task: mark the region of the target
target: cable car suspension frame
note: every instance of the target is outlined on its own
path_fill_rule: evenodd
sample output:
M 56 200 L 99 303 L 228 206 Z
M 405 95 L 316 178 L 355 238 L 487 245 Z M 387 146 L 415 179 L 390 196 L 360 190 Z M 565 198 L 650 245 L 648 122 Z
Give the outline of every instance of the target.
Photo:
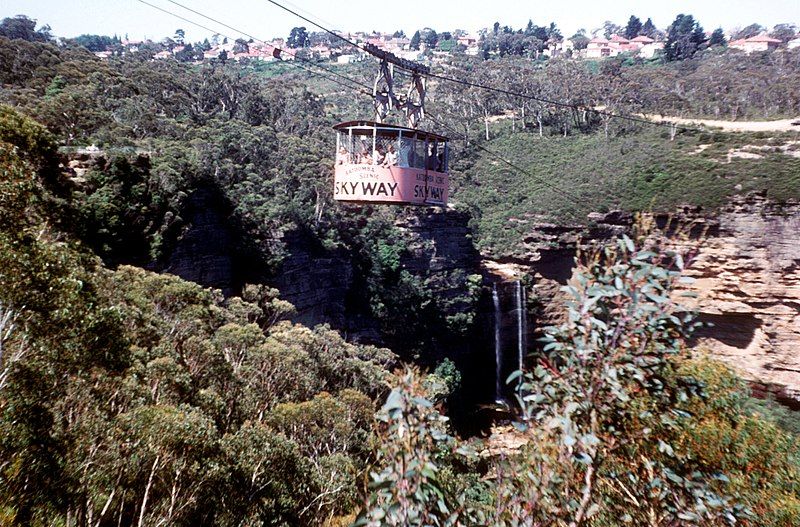
M 377 122 L 383 123 L 392 109 L 399 109 L 404 115 L 410 128 L 416 128 L 424 118 L 425 114 L 424 106 L 426 93 L 426 75 L 431 72 L 427 66 L 398 57 L 371 44 L 366 44 L 363 49 L 380 60 L 379 71 L 375 79 L 373 89 L 373 96 Z M 412 73 L 411 83 L 405 94 L 398 95 L 395 91 L 395 82 L 394 69 L 395 65 Z

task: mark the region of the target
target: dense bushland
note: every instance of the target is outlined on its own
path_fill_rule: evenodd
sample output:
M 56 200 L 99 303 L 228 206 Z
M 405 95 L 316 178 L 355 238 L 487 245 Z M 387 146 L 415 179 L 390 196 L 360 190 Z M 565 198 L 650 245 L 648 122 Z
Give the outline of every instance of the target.
M 800 158 L 793 156 L 800 133 L 679 133 L 672 142 L 668 131 L 644 126 L 635 131 L 606 138 L 602 132 L 569 137 L 546 136 L 511 130 L 508 122 L 494 125 L 492 139 L 482 145 L 507 159 L 519 169 L 500 162 L 495 156 L 476 148 L 454 165 L 456 195 L 474 210 L 474 225 L 481 249 L 497 255 L 514 254 L 519 248 L 518 242 L 538 222 L 584 225 L 590 212 L 613 210 L 671 212 L 682 206 L 701 207 L 710 212 L 723 205 L 734 195 L 758 191 L 777 203 L 800 199 Z
M 127 266 L 109 270 L 81 244 L 48 226 L 45 204 L 48 194 L 35 171 L 46 166 L 35 161 L 50 149 L 48 133 L 28 120 L 19 121 L 25 126 L 0 143 L 0 418 L 0 522 L 4 525 L 152 525 L 165 522 L 172 525 L 313 524 L 356 507 L 359 478 L 371 456 L 373 399 L 387 392 L 394 355 L 388 350 L 349 344 L 328 327 L 309 329 L 280 320 L 293 309 L 265 287 L 249 286 L 240 297 L 227 300 L 194 284 Z
M 520 450 L 489 461 L 489 466 L 479 471 L 469 444 L 448 436 L 446 421 L 425 398 L 424 384 L 409 370 L 387 398 L 379 417 L 382 442 L 377 469 L 372 471 L 371 493 L 357 525 L 555 525 L 761 525 L 790 526 L 800 520 L 800 468 L 796 436 L 748 408 L 747 390 L 730 370 L 704 358 L 692 358 L 682 339 L 694 329 L 693 314 L 681 308 L 672 291 L 693 251 L 677 250 L 643 231 L 632 239 L 626 237 L 587 255 L 580 262 L 574 282 L 567 288 L 572 298 L 564 325 L 546 330 L 546 345 L 531 371 L 515 372 L 508 381 L 516 385 L 521 416 L 517 426 L 527 441 Z

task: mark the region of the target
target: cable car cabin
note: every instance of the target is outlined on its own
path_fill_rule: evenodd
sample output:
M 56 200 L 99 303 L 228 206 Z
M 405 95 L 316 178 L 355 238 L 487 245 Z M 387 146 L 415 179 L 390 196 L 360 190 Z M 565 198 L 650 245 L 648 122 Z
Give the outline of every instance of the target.
M 352 121 L 339 124 L 333 127 L 337 132 L 337 150 L 335 170 L 334 199 L 347 202 L 426 205 L 446 206 L 449 193 L 448 139 L 444 136 L 405 127 L 368 121 Z

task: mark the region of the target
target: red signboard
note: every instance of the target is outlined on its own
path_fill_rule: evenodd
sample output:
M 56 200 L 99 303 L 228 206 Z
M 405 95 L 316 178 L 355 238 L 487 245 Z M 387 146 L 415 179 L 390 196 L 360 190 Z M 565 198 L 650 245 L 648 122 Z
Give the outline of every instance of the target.
M 446 206 L 449 194 L 449 179 L 448 174 L 429 170 L 405 167 L 361 164 L 340 164 L 335 167 L 334 199 L 342 201 Z

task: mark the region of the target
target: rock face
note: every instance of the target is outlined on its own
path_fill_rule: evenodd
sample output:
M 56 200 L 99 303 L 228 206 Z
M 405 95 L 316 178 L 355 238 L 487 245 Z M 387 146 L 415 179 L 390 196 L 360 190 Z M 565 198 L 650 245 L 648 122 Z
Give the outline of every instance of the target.
M 346 302 L 348 292 L 353 285 L 354 275 L 353 265 L 347 254 L 342 251 L 327 251 L 316 246 L 311 238 L 297 232 L 291 232 L 283 239 L 287 254 L 272 285 L 280 291 L 281 298 L 292 303 L 297 311 L 295 321 L 311 326 L 323 323 L 328 323 L 337 328 L 346 328 L 348 324 Z
M 287 254 L 273 282 L 274 286 L 280 290 L 282 298 L 294 304 L 297 310 L 296 320 L 308 325 L 327 323 L 345 332 L 349 337 L 365 341 L 379 341 L 378 329 L 375 321 L 363 315 L 364 310 L 352 305 L 351 291 L 360 286 L 355 268 L 354 256 L 343 250 L 328 251 L 315 246 L 312 240 L 300 234 L 292 233 L 283 240 Z M 401 257 L 400 266 L 412 274 L 426 279 L 440 304 L 445 305 L 454 314 L 470 308 L 460 300 L 467 296 L 467 275 L 479 273 L 479 255 L 473 246 L 468 214 L 448 209 L 408 207 L 404 212 L 398 215 L 395 225 L 405 238 L 407 250 Z
M 680 211 L 676 217 L 701 222 L 707 234 L 698 255 L 686 274 L 696 281 L 686 288 L 698 294 L 697 299 L 683 299 L 683 303 L 698 310 L 702 321 L 713 324 L 699 331 L 693 344 L 732 366 L 752 385 L 756 394 L 771 395 L 789 407 L 800 408 L 800 204 L 778 206 L 757 195 L 737 198 L 714 217 L 704 217 L 696 210 Z M 534 279 L 533 291 L 541 303 L 535 317 L 538 328 L 562 321 L 564 296 L 560 289 L 571 277 L 579 239 L 606 239 L 625 231 L 630 225 L 630 218 L 612 213 L 592 216 L 597 225 L 587 232 L 576 228 L 538 225 L 525 240 L 528 258 L 518 259 L 517 264 Z
M 687 274 L 696 279 L 690 288 L 699 295 L 693 306 L 700 310 L 702 320 L 714 324 L 699 332 L 697 344 L 737 369 L 756 389 L 770 392 L 780 401 L 794 407 L 800 407 L 800 205 L 776 206 L 757 196 L 734 200 L 718 217 L 719 231 L 708 238 Z
M 399 218 L 394 224 L 409 238 L 408 253 L 401 258 L 401 266 L 412 274 L 427 277 L 430 286 L 435 292 L 440 303 L 447 304 L 454 314 L 469 308 L 463 301 L 467 294 L 466 275 L 480 273 L 480 256 L 474 246 L 471 231 L 468 226 L 470 218 L 469 214 L 449 209 L 433 208 L 411 210 Z
M 201 188 L 192 193 L 187 199 L 182 214 L 186 223 L 183 235 L 179 238 L 173 251 L 169 256 L 163 271 L 204 286 L 222 290 L 223 294 L 228 295 L 234 294 L 244 283 L 245 278 L 241 268 L 242 265 L 237 234 L 230 224 L 231 213 L 219 194 L 211 189 Z

